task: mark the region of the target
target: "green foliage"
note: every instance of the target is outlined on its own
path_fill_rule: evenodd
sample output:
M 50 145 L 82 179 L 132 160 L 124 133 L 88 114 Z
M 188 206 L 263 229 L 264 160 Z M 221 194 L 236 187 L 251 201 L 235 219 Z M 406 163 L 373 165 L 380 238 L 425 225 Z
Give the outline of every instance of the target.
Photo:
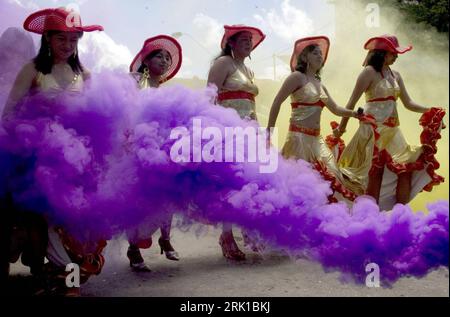
M 425 23 L 430 25 L 436 28 L 439 32 L 448 34 L 449 30 L 449 0 L 418 0 L 414 1 L 402 0 L 398 0 L 394 2 L 396 6 L 409 17 L 413 18 L 416 22 L 421 23 Z

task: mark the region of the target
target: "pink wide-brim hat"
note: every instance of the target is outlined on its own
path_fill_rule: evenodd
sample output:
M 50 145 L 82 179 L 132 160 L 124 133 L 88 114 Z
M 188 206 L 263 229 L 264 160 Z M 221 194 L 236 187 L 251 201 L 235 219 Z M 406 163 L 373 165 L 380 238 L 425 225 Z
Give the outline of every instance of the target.
M 326 62 L 328 55 L 330 44 L 328 37 L 324 36 L 315 36 L 313 37 L 308 37 L 297 40 L 294 45 L 294 48 L 290 63 L 291 71 L 293 71 L 296 69 L 298 62 L 298 58 L 301 54 L 305 48 L 311 45 L 317 45 L 321 49 L 323 60 L 323 65 Z
M 99 25 L 95 25 L 83 26 L 81 22 L 81 18 L 79 14 L 74 11 L 68 11 L 64 8 L 58 8 L 54 9 L 44 9 L 31 14 L 24 22 L 23 26 L 25 30 L 38 34 L 42 34 L 48 31 L 75 32 L 81 32 L 104 31 L 103 27 Z
M 392 35 L 384 35 L 380 36 L 371 38 L 365 43 L 364 48 L 368 50 L 374 50 L 376 49 L 385 50 L 393 53 L 400 54 L 406 53 L 412 49 L 411 45 L 404 47 L 400 47 L 397 37 Z
M 147 56 L 154 51 L 160 49 L 165 50 L 171 55 L 172 63 L 165 74 L 161 78 L 161 82 L 166 81 L 174 77 L 181 67 L 182 61 L 182 50 L 181 46 L 175 38 L 165 35 L 159 35 L 154 37 L 147 39 L 144 43 L 143 47 L 136 56 L 130 66 L 130 72 L 137 72 L 140 67 Z
M 264 40 L 266 36 L 260 29 L 253 27 L 242 25 L 225 25 L 224 28 L 224 32 L 225 30 L 221 43 L 221 48 L 224 49 L 229 39 L 229 38 L 238 33 L 243 31 L 250 32 L 252 35 L 252 51 Z

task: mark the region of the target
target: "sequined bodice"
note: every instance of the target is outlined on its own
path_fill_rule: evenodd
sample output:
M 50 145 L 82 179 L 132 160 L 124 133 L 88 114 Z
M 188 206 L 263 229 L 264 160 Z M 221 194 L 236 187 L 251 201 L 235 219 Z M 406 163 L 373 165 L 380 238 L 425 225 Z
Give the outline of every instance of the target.
M 396 101 L 400 95 L 400 89 L 398 84 L 396 80 L 394 78 L 394 84 L 391 83 L 388 79 L 384 78 L 383 78 L 375 85 L 366 91 L 365 95 L 366 101 L 367 102 L 371 100 L 378 99 L 384 99 L 389 97 L 393 97 Z
M 237 111 L 241 118 L 245 118 L 253 120 L 256 120 L 256 109 L 254 99 L 254 97 L 258 95 L 259 91 L 257 86 L 254 83 L 254 77 L 253 73 L 248 75 L 243 72 L 238 66 L 236 69 L 231 75 L 227 77 L 219 93 L 236 92 L 242 92 L 250 94 L 253 96 L 253 100 L 246 98 L 233 98 L 225 100 L 220 101 L 220 104 L 225 107 L 234 109 Z
M 252 74 L 252 78 L 248 78 L 244 73 L 244 72 L 237 68 L 235 72 L 231 75 L 227 77 L 220 92 L 229 91 L 244 91 L 252 94 L 256 97 L 258 94 L 258 88 L 253 81 L 254 79 Z
M 313 115 L 317 113 L 322 111 L 323 107 L 322 106 L 327 103 L 328 97 L 324 91 L 322 87 L 320 87 L 320 91 L 318 91 L 316 86 L 311 82 L 309 82 L 296 91 L 291 95 L 291 102 L 294 104 L 298 104 L 298 106 L 292 107 L 291 122 L 292 123 L 300 126 L 302 121 L 307 119 Z M 318 104 L 321 100 L 321 105 Z M 310 105 L 304 105 L 306 104 L 312 104 Z
M 395 126 L 399 125 L 398 114 L 396 104 L 396 102 L 400 95 L 400 88 L 397 81 L 394 76 L 394 82 L 392 83 L 386 78 L 381 79 L 378 83 L 366 91 L 365 95 L 366 103 L 364 110 L 365 113 L 373 116 L 377 122 L 386 124 L 391 126 Z
M 35 82 L 37 90 L 44 93 L 49 97 L 55 97 L 59 94 L 63 92 L 69 92 L 78 93 L 82 91 L 84 83 L 83 76 L 80 74 L 74 74 L 71 82 L 68 82 L 66 87 L 62 87 L 55 78 L 52 69 L 52 73 L 46 74 L 39 72 L 38 73 L 35 79 Z M 61 67 L 65 69 L 62 71 L 72 71 L 69 65 L 65 65 Z
M 316 86 L 311 82 L 309 82 L 302 87 L 291 94 L 291 102 L 293 103 L 297 102 L 298 103 L 315 103 L 321 100 L 325 103 L 328 101 L 328 97 L 321 86 L 319 91 L 318 91 Z

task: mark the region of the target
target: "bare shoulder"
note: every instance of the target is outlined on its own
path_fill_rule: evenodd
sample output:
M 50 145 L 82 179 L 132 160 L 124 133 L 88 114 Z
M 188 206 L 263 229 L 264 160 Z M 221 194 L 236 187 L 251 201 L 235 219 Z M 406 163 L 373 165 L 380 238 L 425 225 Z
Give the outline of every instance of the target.
M 299 71 L 295 71 L 291 73 L 288 77 L 289 78 L 294 78 L 298 80 L 304 79 L 306 78 L 305 74 L 304 74 Z
M 233 59 L 229 56 L 221 56 L 214 61 L 213 65 L 216 67 L 231 67 L 233 63 Z
M 285 78 L 283 85 L 284 89 L 288 89 L 290 93 L 292 93 L 301 88 L 305 83 L 305 79 L 304 74 L 301 73 L 297 71 L 294 71 Z
M 403 79 L 402 78 L 399 72 L 391 69 L 391 70 L 395 77 L 395 79 L 399 80 Z
M 91 77 L 91 71 L 89 69 L 85 68 L 84 67 L 82 74 L 83 80 L 89 80 Z
M 306 75 L 299 71 L 293 71 L 286 79 L 286 80 L 298 82 L 299 84 L 303 85 L 306 81 L 307 80 Z
M 210 69 L 208 78 L 208 82 L 215 82 L 216 85 L 219 85 L 219 81 L 222 82 L 228 74 L 231 74 L 234 70 L 233 61 L 231 57 L 227 56 L 222 56 L 214 60 L 214 61 Z
M 33 78 L 37 75 L 38 71 L 37 70 L 34 62 L 32 61 L 28 62 L 30 63 L 25 64 L 22 68 L 19 73 L 19 76 L 24 78 L 27 77 Z
M 369 77 L 372 77 L 376 75 L 377 73 L 377 72 L 373 66 L 369 65 L 367 66 L 365 66 L 365 67 L 361 73 L 361 75 Z
M 31 61 L 23 66 L 17 75 L 15 80 L 14 83 L 14 87 L 17 88 L 23 89 L 27 88 L 31 86 L 33 81 L 35 80 L 38 74 L 38 72 L 33 61 Z

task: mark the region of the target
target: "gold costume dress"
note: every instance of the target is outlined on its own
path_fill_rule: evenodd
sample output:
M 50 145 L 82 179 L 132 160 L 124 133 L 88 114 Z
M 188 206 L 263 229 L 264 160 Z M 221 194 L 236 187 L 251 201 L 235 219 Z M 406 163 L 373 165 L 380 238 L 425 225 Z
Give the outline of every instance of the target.
M 152 236 L 159 228 L 165 224 L 171 226 L 172 214 L 168 213 L 162 213 L 157 216 L 153 215 L 149 216 L 141 222 L 135 226 L 127 230 L 126 232 L 129 243 L 136 246 L 140 249 L 147 249 L 151 247 L 153 243 Z M 134 72 L 130 74 L 137 84 L 138 89 L 143 90 L 152 88 L 156 90 L 156 87 L 151 86 L 150 79 L 148 72 L 144 73 Z M 125 147 L 129 153 L 128 144 L 132 135 L 131 130 L 127 130 L 125 133 L 126 142 L 127 144 Z
M 62 228 L 50 225 L 48 231 L 48 238 L 47 257 L 52 265 L 50 269 L 57 271 L 62 271 L 61 278 L 64 278 L 66 265 L 71 263 L 75 263 L 79 265 L 81 282 L 84 283 L 91 275 L 100 273 L 104 263 L 104 259 L 102 252 L 106 244 L 105 240 L 82 242 L 78 241 Z M 61 87 L 52 73 L 46 74 L 38 72 L 32 83 L 32 89 L 36 92 L 42 93 L 49 98 L 55 98 L 62 93 L 71 93 L 78 94 L 83 90 L 84 84 L 83 74 L 75 75 L 67 87 Z M 55 65 L 52 71 L 58 66 L 60 71 L 71 71 L 70 65 Z
M 305 126 L 304 122 L 314 115 L 322 112 L 323 108 L 328 101 L 328 97 L 321 86 L 319 92 L 313 83 L 309 82 L 291 95 L 292 114 L 291 115 L 289 131 L 287 138 L 282 150 L 282 154 L 284 158 L 288 159 L 292 158 L 297 160 L 301 159 L 313 164 L 316 169 L 320 172 L 325 179 L 331 182 L 331 186 L 334 192 L 338 192 L 345 198 L 352 201 L 358 195 L 363 193 L 360 185 L 351 182 L 342 175 L 337 166 L 335 158 L 331 151 L 326 144 L 321 135 L 320 129 L 313 129 Z M 335 197 L 329 196 L 330 201 L 336 201 Z
M 375 85 L 365 92 L 366 103 L 364 107 L 365 117 L 361 120 L 359 128 L 350 142 L 343 151 L 338 161 L 338 165 L 343 174 L 352 180 L 361 184 L 366 190 L 370 175 L 375 169 L 384 167 L 384 172 L 379 201 L 379 205 L 382 210 L 390 210 L 396 204 L 396 191 L 398 175 L 405 172 L 412 172 L 410 200 L 426 187 L 431 187 L 443 181 L 442 177 L 434 174 L 435 164 L 429 160 L 434 160 L 434 154 L 424 152 L 422 146 L 409 145 L 405 139 L 400 129 L 397 108 L 397 100 L 400 94 L 400 89 L 397 81 L 392 73 L 394 80 L 393 84 L 384 77 Z M 440 121 L 438 126 L 440 132 Z
M 255 98 L 259 92 L 258 88 L 254 83 L 254 72 L 243 72 L 234 61 L 236 68 L 235 72 L 231 75 L 227 77 L 221 89 L 218 94 L 217 100 L 220 105 L 227 108 L 231 108 L 236 110 L 241 118 L 245 120 L 257 120 Z M 265 247 L 257 231 L 242 228 L 241 232 L 244 240 L 244 245 L 251 247 L 255 251 L 264 249 Z M 208 219 L 204 221 L 208 224 Z
M 255 104 L 255 98 L 258 94 L 258 88 L 254 83 L 254 74 L 252 73 L 246 75 L 236 64 L 236 69 L 234 73 L 226 78 L 222 88 L 218 94 L 218 103 L 222 106 L 228 108 L 234 108 L 242 119 L 257 120 Z

